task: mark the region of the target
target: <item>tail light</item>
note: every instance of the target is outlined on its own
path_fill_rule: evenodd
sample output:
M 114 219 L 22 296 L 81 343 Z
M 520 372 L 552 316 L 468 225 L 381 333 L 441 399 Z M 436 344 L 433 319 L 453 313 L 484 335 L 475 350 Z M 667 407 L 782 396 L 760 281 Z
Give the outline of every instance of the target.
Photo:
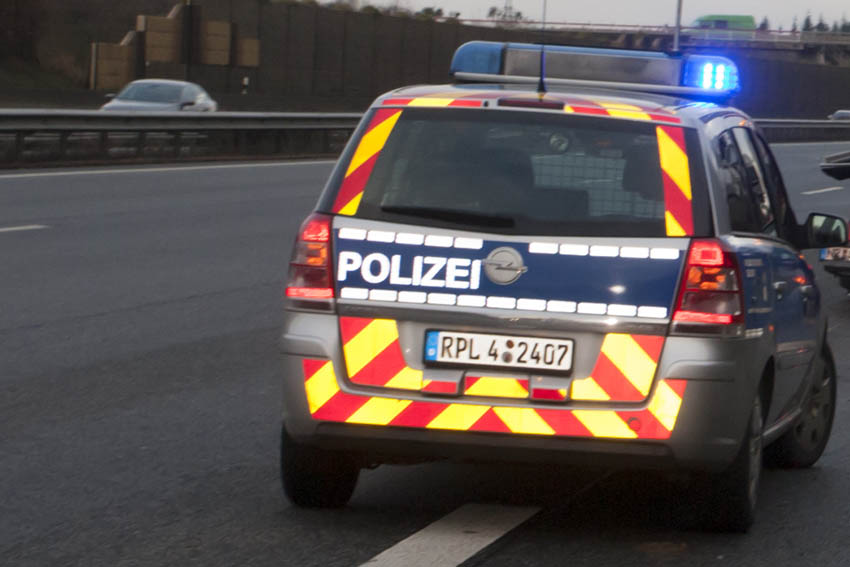
M 676 308 L 673 315 L 673 331 L 692 333 L 727 334 L 737 335 L 742 332 L 744 319 L 742 286 L 738 266 L 735 256 L 724 249 L 718 240 L 693 240 L 689 251 Z
M 334 297 L 331 254 L 331 217 L 317 213 L 309 216 L 304 222 L 301 227 L 295 244 L 289 269 L 288 284 L 286 288 L 286 296 L 292 299 L 309 301 L 314 300 L 328 300 Z

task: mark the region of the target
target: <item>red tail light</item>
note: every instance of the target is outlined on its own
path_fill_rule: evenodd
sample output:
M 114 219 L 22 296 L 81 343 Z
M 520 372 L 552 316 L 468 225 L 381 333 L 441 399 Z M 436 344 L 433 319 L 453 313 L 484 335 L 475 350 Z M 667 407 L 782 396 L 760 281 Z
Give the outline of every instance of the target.
M 331 249 L 331 216 L 315 213 L 308 217 L 301 226 L 295 245 L 290 264 L 288 284 L 286 290 L 286 296 L 290 298 L 309 300 L 325 300 L 334 298 L 332 274 Z
M 715 240 L 694 240 L 690 248 L 676 308 L 673 315 L 675 330 L 691 332 L 717 332 L 717 326 L 728 327 L 730 331 L 738 332 L 744 319 L 743 312 L 742 289 L 737 262 L 734 255 L 724 250 L 720 242 Z

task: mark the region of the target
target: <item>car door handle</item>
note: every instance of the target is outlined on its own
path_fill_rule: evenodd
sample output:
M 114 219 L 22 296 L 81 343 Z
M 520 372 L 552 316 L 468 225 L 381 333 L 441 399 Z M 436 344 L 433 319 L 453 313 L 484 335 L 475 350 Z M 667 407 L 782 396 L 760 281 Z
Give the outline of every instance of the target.
M 815 294 L 815 286 L 810 284 L 800 286 L 801 295 L 803 295 L 804 299 L 812 298 Z
M 786 281 L 778 281 L 773 283 L 773 287 L 776 293 L 777 300 L 781 300 L 784 296 L 788 285 Z

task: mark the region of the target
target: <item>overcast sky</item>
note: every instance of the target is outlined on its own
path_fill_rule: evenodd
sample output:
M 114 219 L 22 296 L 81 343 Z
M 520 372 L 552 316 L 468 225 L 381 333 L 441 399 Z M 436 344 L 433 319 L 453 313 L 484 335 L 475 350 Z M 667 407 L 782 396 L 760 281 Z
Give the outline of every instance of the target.
M 746 14 L 755 16 L 757 22 L 767 15 L 772 28 L 782 27 L 789 29 L 795 14 L 801 22 L 809 10 L 815 22 L 822 13 L 828 24 L 850 14 L 850 2 L 843 0 L 717 0 L 710 1 L 684 0 L 683 11 L 683 24 L 687 25 L 701 15 L 714 14 Z M 548 0 L 548 10 L 547 19 L 552 21 L 647 25 L 673 24 L 675 18 L 676 0 Z M 392 5 L 415 9 L 431 6 L 441 8 L 446 12 L 459 10 L 462 18 L 472 19 L 485 18 L 490 6 L 504 7 L 505 0 L 361 0 L 361 4 Z M 537 20 L 542 16 L 543 0 L 512 0 L 514 10 L 521 11 L 526 18 Z

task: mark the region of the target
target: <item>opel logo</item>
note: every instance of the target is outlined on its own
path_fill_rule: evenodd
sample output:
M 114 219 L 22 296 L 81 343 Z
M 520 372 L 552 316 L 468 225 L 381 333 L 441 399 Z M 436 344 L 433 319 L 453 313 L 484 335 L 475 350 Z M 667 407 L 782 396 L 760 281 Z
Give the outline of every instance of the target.
M 501 247 L 493 250 L 483 262 L 485 274 L 490 281 L 496 284 L 503 285 L 507 285 L 513 283 L 519 279 L 519 277 L 529 269 L 524 265 L 522 257 L 519 252 L 512 248 L 508 247 Z

